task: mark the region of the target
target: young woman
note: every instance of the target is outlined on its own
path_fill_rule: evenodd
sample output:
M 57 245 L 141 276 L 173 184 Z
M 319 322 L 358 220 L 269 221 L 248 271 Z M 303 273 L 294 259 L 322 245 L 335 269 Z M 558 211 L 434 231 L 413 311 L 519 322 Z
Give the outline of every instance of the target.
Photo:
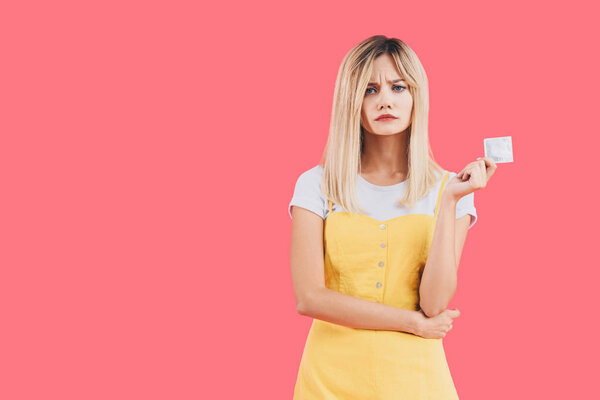
M 337 77 L 329 136 L 321 163 L 300 174 L 288 209 L 292 220 L 290 260 L 293 283 L 298 313 L 313 318 L 300 364 L 294 392 L 294 400 L 454 399 L 458 397 L 446 360 L 442 342 L 460 311 L 446 308 L 456 291 L 458 266 L 468 230 L 477 220 L 473 192 L 486 186 L 497 166 L 490 158 L 480 157 L 469 163 L 458 173 L 446 171 L 433 160 L 428 137 L 428 86 L 426 74 L 416 54 L 401 40 L 374 35 L 355 46 L 344 58 Z

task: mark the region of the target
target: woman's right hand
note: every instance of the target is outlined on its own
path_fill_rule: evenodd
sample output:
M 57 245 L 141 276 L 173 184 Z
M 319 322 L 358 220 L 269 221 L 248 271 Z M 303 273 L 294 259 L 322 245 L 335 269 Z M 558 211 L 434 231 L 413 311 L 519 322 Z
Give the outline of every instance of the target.
M 419 336 L 426 338 L 437 339 L 445 337 L 447 332 L 452 328 L 452 323 L 454 319 L 461 315 L 459 309 L 446 309 L 441 313 L 433 317 L 428 317 L 422 310 L 418 310 L 417 324 L 417 328 L 414 333 Z

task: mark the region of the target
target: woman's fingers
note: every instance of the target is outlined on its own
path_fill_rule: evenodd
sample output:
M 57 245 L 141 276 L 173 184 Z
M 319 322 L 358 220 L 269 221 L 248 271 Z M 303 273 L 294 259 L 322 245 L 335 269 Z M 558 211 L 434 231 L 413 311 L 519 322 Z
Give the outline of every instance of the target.
M 466 165 L 457 175 L 459 178 L 464 180 L 469 178 L 473 164 L 474 163 L 470 163 Z
M 471 162 L 464 167 L 457 175 L 458 178 L 462 180 L 470 180 L 473 175 L 474 181 L 479 187 L 485 187 L 490 177 L 495 173 L 496 165 L 494 161 L 488 157 L 478 157 L 476 161 Z
M 485 162 L 478 160 L 470 163 L 465 166 L 457 175 L 461 180 L 465 181 L 469 181 L 476 186 L 479 187 L 485 182 Z
M 490 158 L 488 157 L 481 157 L 481 158 L 485 163 L 485 167 L 487 180 L 489 180 L 494 173 L 497 167 L 496 163 Z
M 496 163 L 490 158 L 488 157 L 482 157 L 478 158 L 479 161 L 483 161 L 483 168 L 485 179 L 486 184 L 494 173 L 497 167 Z
M 476 187 L 479 188 L 483 187 L 485 180 L 484 175 L 485 177 L 485 169 L 484 165 L 485 165 L 483 161 L 477 161 L 473 167 L 473 182 Z
M 468 180 L 470 177 L 472 173 L 473 165 L 474 167 L 473 163 L 470 163 L 460 172 L 459 177 L 464 180 Z
M 479 182 L 478 182 L 480 187 L 485 187 L 485 186 L 487 182 L 486 165 L 484 160 L 480 159 L 478 162 L 478 171 L 479 173 L 478 178 Z

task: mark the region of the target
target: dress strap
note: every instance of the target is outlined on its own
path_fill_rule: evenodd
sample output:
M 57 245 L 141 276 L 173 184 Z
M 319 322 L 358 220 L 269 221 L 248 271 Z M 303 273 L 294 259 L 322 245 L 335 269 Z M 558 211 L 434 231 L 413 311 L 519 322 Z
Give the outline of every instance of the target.
M 330 200 L 328 200 L 329 206 L 329 215 L 331 215 L 332 211 L 332 201 Z
M 440 190 L 438 196 L 435 210 L 434 217 L 438 217 L 437 216 L 439 210 L 442 194 L 444 190 L 446 181 L 447 181 L 449 174 L 449 172 L 446 172 L 443 179 Z

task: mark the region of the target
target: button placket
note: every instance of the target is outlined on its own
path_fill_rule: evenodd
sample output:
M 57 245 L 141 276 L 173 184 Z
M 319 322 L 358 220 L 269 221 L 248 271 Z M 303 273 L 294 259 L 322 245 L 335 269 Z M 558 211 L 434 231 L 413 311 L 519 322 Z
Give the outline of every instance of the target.
M 377 265 L 380 267 L 380 279 L 374 285 L 379 289 L 383 287 L 383 283 L 385 279 L 385 270 L 381 267 L 384 267 L 387 256 L 387 249 L 386 251 L 387 243 L 387 224 L 383 223 L 378 227 L 381 232 L 381 236 L 380 247 L 382 249 L 381 254 L 381 258 Z M 383 291 L 377 295 L 380 300 L 377 302 L 383 302 Z

